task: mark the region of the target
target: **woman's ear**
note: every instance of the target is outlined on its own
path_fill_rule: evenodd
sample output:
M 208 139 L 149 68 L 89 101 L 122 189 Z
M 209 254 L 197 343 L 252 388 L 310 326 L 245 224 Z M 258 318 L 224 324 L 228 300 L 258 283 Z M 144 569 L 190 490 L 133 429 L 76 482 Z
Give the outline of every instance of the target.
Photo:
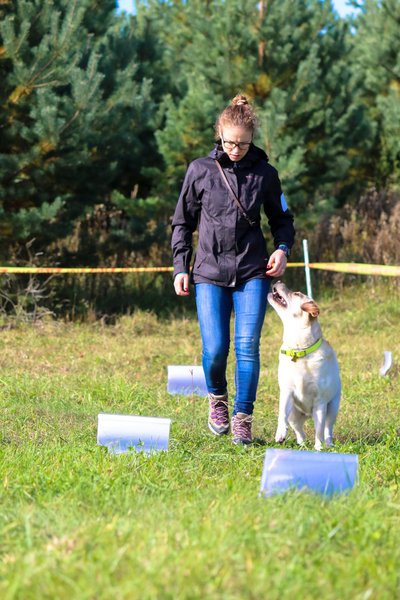
M 316 318 L 320 314 L 320 310 L 318 306 L 313 300 L 309 300 L 301 305 L 301 309 L 306 312 L 310 314 L 312 317 Z

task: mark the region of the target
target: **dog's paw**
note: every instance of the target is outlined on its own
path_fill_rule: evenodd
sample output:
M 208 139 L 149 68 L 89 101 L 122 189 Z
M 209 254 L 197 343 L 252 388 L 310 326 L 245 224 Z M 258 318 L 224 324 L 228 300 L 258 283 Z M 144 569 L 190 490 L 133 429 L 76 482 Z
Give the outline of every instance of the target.
M 314 447 L 316 451 L 321 451 L 322 449 L 322 442 L 319 440 L 315 440 L 315 444 Z
M 282 443 L 285 441 L 287 434 L 288 428 L 284 425 L 282 426 L 278 426 L 275 436 L 275 441 L 278 443 Z
M 325 437 L 324 443 L 326 448 L 331 448 L 333 446 L 333 442 L 332 437 L 327 437 L 326 439 Z
M 306 437 L 304 432 L 295 431 L 296 439 L 297 443 L 302 446 L 304 446 L 305 445 Z

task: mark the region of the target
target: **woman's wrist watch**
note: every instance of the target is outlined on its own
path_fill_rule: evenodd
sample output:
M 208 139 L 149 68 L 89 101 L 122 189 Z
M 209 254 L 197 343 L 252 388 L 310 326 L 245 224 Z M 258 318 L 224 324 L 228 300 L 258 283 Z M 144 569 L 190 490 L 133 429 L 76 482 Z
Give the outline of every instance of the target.
M 282 243 L 278 245 L 277 249 L 278 249 L 282 250 L 285 254 L 288 259 L 290 255 L 290 250 L 288 246 L 286 244 Z

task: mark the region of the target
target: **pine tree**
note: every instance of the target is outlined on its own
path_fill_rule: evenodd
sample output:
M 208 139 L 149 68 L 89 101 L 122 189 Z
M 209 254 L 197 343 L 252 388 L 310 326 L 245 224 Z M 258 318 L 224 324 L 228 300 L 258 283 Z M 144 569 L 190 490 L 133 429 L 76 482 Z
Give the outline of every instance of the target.
M 266 4 L 261 29 L 263 41 L 262 69 L 254 90 L 263 103 L 261 132 L 264 146 L 281 173 L 290 203 L 298 216 L 306 215 L 312 221 L 317 220 L 321 212 L 329 211 L 349 199 L 350 194 L 354 195 L 363 183 L 361 175 L 365 167 L 364 152 L 368 142 L 370 130 L 362 107 L 358 99 L 360 94 L 352 78 L 352 73 L 348 60 L 350 49 L 350 38 L 347 23 L 337 18 L 330 3 L 310 0 L 303 0 L 293 3 L 289 0 L 271 0 Z
M 400 182 L 400 39 L 399 35 L 400 21 L 400 5 L 398 0 L 365 0 L 360 14 L 355 21 L 354 50 L 354 77 L 358 78 L 363 89 L 363 101 L 367 107 L 370 120 L 375 126 L 372 151 L 369 155 L 370 169 L 370 182 L 380 186 L 399 186 Z
M 172 96 L 167 96 L 164 100 L 164 108 L 166 112 L 166 121 L 163 129 L 156 133 L 159 150 L 163 156 L 166 164 L 163 181 L 167 184 L 167 191 L 172 190 L 171 202 L 176 202 L 177 182 L 182 182 L 188 163 L 202 155 L 207 155 L 213 146 L 213 126 L 217 115 L 224 103 L 224 98 L 215 94 L 201 75 L 200 77 L 189 78 L 187 94 L 177 104 Z
M 0 76 L 2 83 L 0 94 L 0 216 L 2 223 L 2 254 L 8 256 L 12 244 L 25 242 L 36 236 L 39 249 L 46 249 L 49 244 L 70 234 L 78 219 L 86 218 L 96 204 L 109 203 L 113 190 L 129 196 L 133 188 L 146 190 L 148 181 L 141 171 L 147 160 L 146 153 L 153 110 L 150 80 L 137 75 L 137 43 L 128 18 L 116 16 L 114 0 L 99 3 L 95 0 L 18 0 L 0 3 Z

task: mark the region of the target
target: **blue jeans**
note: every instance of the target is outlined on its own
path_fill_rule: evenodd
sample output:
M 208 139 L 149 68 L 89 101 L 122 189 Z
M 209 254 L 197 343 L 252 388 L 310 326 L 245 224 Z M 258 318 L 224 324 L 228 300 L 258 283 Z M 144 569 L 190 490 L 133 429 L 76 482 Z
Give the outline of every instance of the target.
M 197 310 L 202 340 L 202 360 L 208 391 L 217 395 L 225 394 L 227 390 L 226 371 L 230 342 L 230 318 L 234 310 L 234 345 L 236 358 L 235 377 L 236 392 L 234 402 L 233 414 L 240 412 L 252 415 L 255 401 L 260 369 L 260 355 L 259 350 L 260 338 L 267 305 L 267 296 L 269 289 L 269 279 L 252 279 L 234 288 L 229 288 L 206 283 L 195 284 L 195 294 Z

